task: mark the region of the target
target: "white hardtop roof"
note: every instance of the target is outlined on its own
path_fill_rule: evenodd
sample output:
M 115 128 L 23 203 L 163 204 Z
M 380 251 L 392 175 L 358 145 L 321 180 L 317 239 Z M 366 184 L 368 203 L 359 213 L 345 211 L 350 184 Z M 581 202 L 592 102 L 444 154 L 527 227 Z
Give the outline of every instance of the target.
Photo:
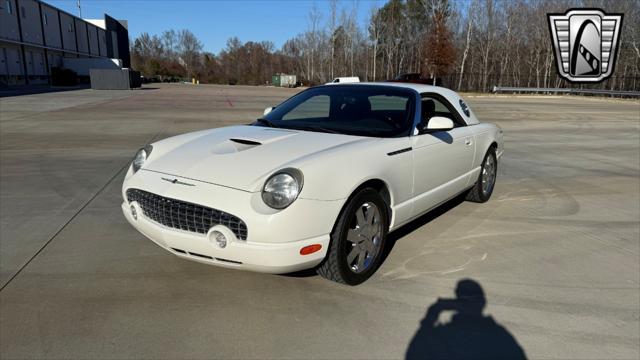
M 374 85 L 389 86 L 405 88 L 412 89 L 420 93 L 431 92 L 438 93 L 443 95 L 450 94 L 454 94 L 459 97 L 454 91 L 447 88 L 431 85 L 411 83 L 397 82 L 362 82 L 349 84 L 347 83 L 344 85 Z
M 449 101 L 458 111 L 468 125 L 478 124 L 479 120 L 461 97 L 454 91 L 447 88 L 437 86 L 413 83 L 393 82 L 360 82 L 358 83 L 350 83 L 334 84 L 341 86 L 360 86 L 364 85 L 385 86 L 389 86 L 410 89 L 414 90 L 421 94 L 424 93 L 435 93 L 441 95 Z M 467 115 L 463 108 L 463 103 L 467 108 L 469 115 Z

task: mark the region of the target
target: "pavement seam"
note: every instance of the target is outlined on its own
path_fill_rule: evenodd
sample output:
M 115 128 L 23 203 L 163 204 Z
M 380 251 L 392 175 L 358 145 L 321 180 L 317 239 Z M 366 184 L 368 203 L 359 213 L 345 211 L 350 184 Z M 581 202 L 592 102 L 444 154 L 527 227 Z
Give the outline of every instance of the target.
M 7 282 L 0 287 L 0 293 L 24 270 L 46 247 L 69 225 L 88 205 L 92 203 L 94 199 L 98 197 L 123 171 L 127 169 L 130 164 L 130 161 L 126 161 L 128 162 L 118 170 L 96 193 L 68 220 L 64 224 L 53 236 L 42 245 L 40 249 L 23 264 L 7 281 Z M 153 142 L 164 131 L 158 131 L 150 140 L 146 142 L 147 144 Z
M 53 235 L 26 263 L 22 265 L 14 275 L 10 277 L 8 281 L 0 288 L 0 292 L 4 290 L 21 272 L 25 268 L 52 242 L 52 240 L 56 238 L 77 216 L 99 195 L 103 192 L 114 179 L 124 170 L 130 165 L 128 161 L 127 164 L 119 169 L 89 200 Z

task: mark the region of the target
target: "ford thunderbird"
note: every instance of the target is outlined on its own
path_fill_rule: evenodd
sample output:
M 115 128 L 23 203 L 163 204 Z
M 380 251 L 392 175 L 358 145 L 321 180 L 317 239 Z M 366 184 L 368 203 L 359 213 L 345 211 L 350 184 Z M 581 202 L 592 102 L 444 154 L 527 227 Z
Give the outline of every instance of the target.
M 497 125 L 480 122 L 471 109 L 459 95 L 448 89 L 428 85 L 386 82 L 338 84 L 310 88 L 265 111 L 261 117 L 251 124 L 198 131 L 169 138 L 146 145 L 137 152 L 124 179 L 122 211 L 129 223 L 156 244 L 179 257 L 217 266 L 273 273 L 286 273 L 313 268 L 324 278 L 354 286 L 368 279 L 381 264 L 388 234 L 450 199 L 463 194 L 467 200 L 480 203 L 488 201 L 495 186 L 498 161 L 503 152 L 503 132 Z

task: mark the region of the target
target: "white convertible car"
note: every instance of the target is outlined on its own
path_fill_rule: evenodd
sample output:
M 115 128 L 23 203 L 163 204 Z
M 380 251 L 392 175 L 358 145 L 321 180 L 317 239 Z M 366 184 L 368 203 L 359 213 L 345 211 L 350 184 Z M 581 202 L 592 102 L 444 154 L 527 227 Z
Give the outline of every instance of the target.
M 503 151 L 503 135 L 500 127 L 479 121 L 464 101 L 454 91 L 434 86 L 397 83 L 357 83 L 314 87 L 299 93 L 273 108 L 266 109 L 263 117 L 252 124 L 198 131 L 165 139 L 146 146 L 137 153 L 124 180 L 122 209 L 127 219 L 134 227 L 161 247 L 180 257 L 213 265 L 273 273 L 286 273 L 315 267 L 320 275 L 331 280 L 352 285 L 359 284 L 371 276 L 380 264 L 388 233 L 463 192 L 469 201 L 486 202 L 494 189 L 498 161 Z

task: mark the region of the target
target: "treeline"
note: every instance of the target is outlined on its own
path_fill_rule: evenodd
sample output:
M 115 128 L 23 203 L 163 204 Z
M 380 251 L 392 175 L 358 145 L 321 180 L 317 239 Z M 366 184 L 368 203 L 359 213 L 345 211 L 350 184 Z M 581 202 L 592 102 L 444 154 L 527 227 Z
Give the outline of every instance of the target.
M 490 91 L 493 86 L 552 87 L 569 86 L 557 75 L 554 55 L 547 22 L 547 13 L 564 12 L 571 7 L 596 7 L 610 13 L 625 13 L 614 76 L 602 83 L 588 86 L 609 89 L 639 90 L 640 83 L 640 0 L 597 1 L 581 0 L 540 1 L 530 0 L 390 0 L 381 7 L 371 7 L 366 19 L 359 19 L 355 2 L 340 2 L 332 0 L 326 13 L 321 13 L 315 5 L 310 9 L 306 31 L 290 39 L 278 50 L 270 41 L 242 43 L 238 38 L 228 39 L 226 48 L 218 54 L 203 52 L 201 42 L 188 30 L 176 31 L 170 30 L 158 35 L 141 34 L 132 44 L 132 65 L 148 77 L 198 78 L 203 83 L 266 84 L 274 73 L 296 74 L 305 84 L 319 84 L 338 76 L 359 76 L 364 82 L 389 79 L 406 72 L 420 72 L 425 78 L 439 78 L 444 86 L 464 91 Z

